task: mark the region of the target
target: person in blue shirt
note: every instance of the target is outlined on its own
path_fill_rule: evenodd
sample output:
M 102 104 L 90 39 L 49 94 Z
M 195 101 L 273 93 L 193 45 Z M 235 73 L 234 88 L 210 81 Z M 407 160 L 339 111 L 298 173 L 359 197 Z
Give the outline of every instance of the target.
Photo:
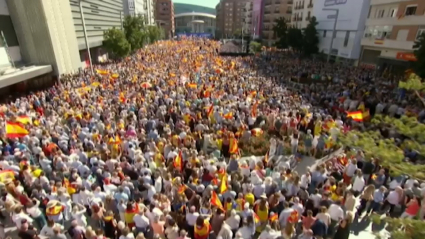
M 385 186 L 381 186 L 380 188 L 375 190 L 373 195 L 373 199 L 369 206 L 367 210 L 367 214 L 369 214 L 371 212 L 378 212 L 381 207 L 383 203 L 385 198 L 385 194 L 387 190 Z

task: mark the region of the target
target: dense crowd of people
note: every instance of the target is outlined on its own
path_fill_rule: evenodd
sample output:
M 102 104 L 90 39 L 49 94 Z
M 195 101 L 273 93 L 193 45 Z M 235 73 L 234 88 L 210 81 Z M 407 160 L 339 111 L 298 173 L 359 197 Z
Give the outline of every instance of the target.
M 1 107 L 1 158 L 0 162 L 1 202 L 5 210 L 2 214 L 3 222 L 12 221 L 20 238 L 127 239 L 135 238 L 202 239 L 258 238 L 262 239 L 293 238 L 298 237 L 303 239 L 324 238 L 348 239 L 353 219 L 372 213 L 392 212 L 402 206 L 402 217 L 424 217 L 425 205 L 421 200 L 425 189 L 417 180 L 410 179 L 403 185 L 389 176 L 378 160 L 366 161 L 360 150 L 355 158 L 348 158 L 341 152 L 335 158 L 299 174 L 288 162 L 278 163 L 277 159 L 286 152 L 298 156 L 302 144 L 304 155 L 313 156 L 298 160 L 313 160 L 314 156 L 331 153 L 339 134 L 362 123 L 346 119 L 346 111 L 378 112 L 397 117 L 411 112 L 423 120 L 425 114 L 415 98 L 392 87 L 397 81 L 386 81 L 369 69 L 333 65 L 311 60 L 298 60 L 295 56 L 276 52 L 266 52 L 260 56 L 236 57 L 218 56 L 219 42 L 202 39 L 182 39 L 177 41 L 161 41 L 140 50 L 129 58 L 97 68 L 94 76 L 87 71 L 62 77 L 61 83 L 43 91 L 35 92 Z M 256 157 L 241 157 L 240 142 L 248 143 L 265 134 L 270 135 L 267 154 Z M 290 78 L 322 79 L 321 84 L 295 84 Z M 359 197 L 360 207 L 355 206 Z

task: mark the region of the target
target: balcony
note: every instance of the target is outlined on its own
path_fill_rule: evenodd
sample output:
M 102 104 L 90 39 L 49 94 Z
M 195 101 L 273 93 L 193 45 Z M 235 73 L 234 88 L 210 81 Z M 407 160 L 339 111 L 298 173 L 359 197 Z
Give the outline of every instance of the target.
M 309 16 L 305 18 L 306 21 L 310 21 L 311 17 Z
M 313 8 L 313 4 L 311 3 L 306 7 L 309 8 Z
M 265 4 L 263 5 L 268 6 L 272 4 L 273 3 L 269 2 L 265 2 Z
M 391 49 L 402 50 L 407 51 L 411 51 L 413 50 L 414 42 L 412 41 L 401 41 L 386 39 L 376 39 L 372 37 L 367 37 L 369 38 L 363 38 L 361 41 L 361 45 L 366 46 Z
M 292 14 L 292 10 L 291 9 L 287 9 L 289 10 L 286 10 L 287 15 L 288 14 Z
M 270 14 L 272 12 L 270 11 L 266 11 L 268 10 L 264 11 L 264 14 Z
M 414 16 L 408 16 L 400 17 L 398 16 L 394 17 L 374 18 L 370 18 L 366 20 L 366 26 L 386 25 L 393 26 L 406 26 L 423 25 L 425 21 L 425 15 L 416 15 Z
M 279 9 L 275 9 L 274 13 L 277 14 L 281 13 L 280 12 L 280 10 Z
M 293 21 L 297 21 L 297 17 L 293 17 L 293 19 L 292 17 Z
M 288 2 L 287 0 L 287 4 L 293 4 L 293 0 L 289 0 Z
M 264 19 L 264 21 L 262 22 L 266 23 L 270 23 L 272 21 L 269 19 Z
M 279 1 L 275 1 L 274 4 L 281 4 L 281 2 Z

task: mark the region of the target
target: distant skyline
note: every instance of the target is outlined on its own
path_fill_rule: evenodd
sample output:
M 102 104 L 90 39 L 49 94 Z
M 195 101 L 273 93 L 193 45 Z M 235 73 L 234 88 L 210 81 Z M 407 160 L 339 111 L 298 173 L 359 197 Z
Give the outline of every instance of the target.
M 206 7 L 210 8 L 214 8 L 215 10 L 216 5 L 221 1 L 219 0 L 173 0 L 173 3 L 178 3 L 189 4 Z

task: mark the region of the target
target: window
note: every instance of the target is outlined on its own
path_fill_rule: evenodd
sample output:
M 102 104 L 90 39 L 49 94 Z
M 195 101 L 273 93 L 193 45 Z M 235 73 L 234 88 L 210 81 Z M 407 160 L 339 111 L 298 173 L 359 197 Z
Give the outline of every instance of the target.
M 405 12 L 405 16 L 411 16 L 416 14 L 417 6 L 407 6 Z
M 383 9 L 377 9 L 376 12 L 375 18 L 383 18 L 384 16 L 385 10 Z
M 416 40 L 420 40 L 418 39 L 422 36 L 421 35 L 425 34 L 425 28 L 420 28 L 417 33 Z
M 345 35 L 344 42 L 344 46 L 345 48 L 348 44 L 349 39 L 350 31 L 347 31 Z
M 327 31 L 325 29 L 323 33 L 323 38 L 326 38 Z
M 394 9 L 390 9 L 388 16 L 389 17 L 396 17 L 397 13 L 397 8 L 392 8 Z

